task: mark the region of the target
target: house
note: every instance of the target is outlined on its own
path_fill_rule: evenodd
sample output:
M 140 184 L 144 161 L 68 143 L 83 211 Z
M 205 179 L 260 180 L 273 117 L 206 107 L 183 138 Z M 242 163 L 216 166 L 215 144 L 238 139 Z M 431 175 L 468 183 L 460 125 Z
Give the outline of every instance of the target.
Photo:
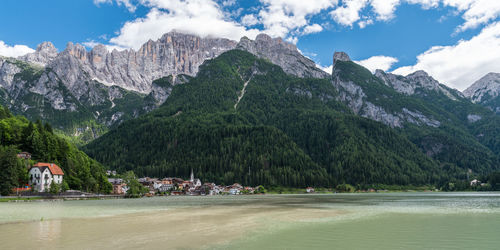
M 61 184 L 63 180 L 64 173 L 60 167 L 55 164 L 51 163 L 38 163 L 29 169 L 29 185 L 32 186 L 32 189 L 41 192 L 48 192 L 52 183 Z
M 113 171 L 111 170 L 107 170 L 106 173 L 108 176 L 114 176 L 118 173 L 114 170 Z
M 157 188 L 158 192 L 165 192 L 170 191 L 174 189 L 174 185 L 172 184 L 163 184 Z
M 22 152 L 17 154 L 17 158 L 28 160 L 32 159 L 31 158 L 31 154 L 27 152 Z
M 112 184 L 113 188 L 113 194 L 126 194 L 126 193 L 128 190 L 129 189 L 127 185 L 123 180 L 124 179 L 114 178 L 108 178 L 108 181 Z
M 310 187 L 307 187 L 306 190 L 307 193 L 314 193 L 315 192 L 314 188 Z
M 174 179 L 172 178 L 165 178 L 161 180 L 161 183 L 164 185 L 173 185 L 174 183 Z
M 242 185 L 238 183 L 235 183 L 230 187 L 235 189 L 242 190 L 243 188 L 243 186 Z
M 236 188 L 232 188 L 229 190 L 229 194 L 232 195 L 239 195 L 241 191 L 242 190 L 240 190 Z
M 481 185 L 481 181 L 480 181 L 476 179 L 475 179 L 470 182 L 470 186 L 474 186 Z

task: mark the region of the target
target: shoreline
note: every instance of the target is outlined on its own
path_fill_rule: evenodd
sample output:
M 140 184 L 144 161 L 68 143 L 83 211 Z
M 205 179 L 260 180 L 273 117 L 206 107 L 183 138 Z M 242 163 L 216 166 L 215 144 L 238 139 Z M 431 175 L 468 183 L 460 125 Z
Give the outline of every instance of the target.
M 265 194 L 251 194 L 229 195 L 161 195 L 137 197 L 126 197 L 123 195 L 106 195 L 84 196 L 14 196 L 0 196 L 0 203 L 17 202 L 33 202 L 56 201 L 94 200 L 104 200 L 125 199 L 129 199 L 133 200 L 138 199 L 142 199 L 178 197 L 233 197 L 264 196 L 271 196 L 302 195 L 306 196 L 319 195 L 345 195 L 368 194 L 372 195 L 381 194 L 411 193 L 419 193 L 423 194 L 438 193 L 446 194 L 469 193 L 467 194 L 475 193 L 479 194 L 494 193 L 500 193 L 500 191 L 432 191 L 424 190 L 426 191 L 416 190 L 389 190 L 385 191 L 365 192 L 316 192 L 312 193 L 300 192 L 284 192 L 280 193 L 276 192 L 269 192 Z

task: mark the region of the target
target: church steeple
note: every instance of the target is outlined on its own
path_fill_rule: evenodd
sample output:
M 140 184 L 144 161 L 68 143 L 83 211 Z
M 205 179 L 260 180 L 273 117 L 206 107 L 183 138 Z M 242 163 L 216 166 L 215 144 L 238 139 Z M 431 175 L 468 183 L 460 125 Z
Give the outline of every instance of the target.
M 192 169 L 191 168 L 190 181 L 193 182 L 194 182 L 194 174 Z

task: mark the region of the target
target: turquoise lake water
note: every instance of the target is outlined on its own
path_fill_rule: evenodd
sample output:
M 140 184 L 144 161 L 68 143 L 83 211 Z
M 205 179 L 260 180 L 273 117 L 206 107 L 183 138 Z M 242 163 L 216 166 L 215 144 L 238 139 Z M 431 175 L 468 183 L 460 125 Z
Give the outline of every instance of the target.
M 182 197 L 162 197 L 135 199 L 6 203 L 0 203 L 0 242 L 8 249 L 148 249 L 152 248 L 159 249 L 500 249 L 500 193 L 387 193 L 383 194 L 278 195 L 246 196 Z

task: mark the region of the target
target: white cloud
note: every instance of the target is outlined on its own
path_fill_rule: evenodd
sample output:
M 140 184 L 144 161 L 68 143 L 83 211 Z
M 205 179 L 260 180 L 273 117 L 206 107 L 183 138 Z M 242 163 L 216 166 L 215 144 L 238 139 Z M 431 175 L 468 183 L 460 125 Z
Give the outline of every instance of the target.
M 396 9 L 396 7 L 400 4 L 400 0 L 371 0 L 371 7 L 372 5 L 374 11 L 377 15 L 377 19 L 379 20 L 386 21 L 391 19 L 394 18 L 394 13 Z
M 259 23 L 259 21 L 255 16 L 251 14 L 247 14 L 241 18 L 241 23 L 245 26 L 253 26 Z
M 317 33 L 321 32 L 323 29 L 321 25 L 317 24 L 313 24 L 305 27 L 302 33 L 304 35 L 310 34 Z
M 439 81 L 451 87 L 461 90 L 466 88 L 475 81 L 489 72 L 500 72 L 500 22 L 496 22 L 486 27 L 476 36 L 468 40 L 462 40 L 452 46 L 436 46 L 431 48 L 417 57 L 417 61 L 416 65 L 403 67 L 394 70 L 394 73 L 405 75 L 413 72 L 417 70 L 425 70 L 431 75 Z
M 467 21 L 459 27 L 459 31 L 463 31 L 471 28 L 475 28 L 482 24 L 488 23 L 496 18 L 500 16 L 500 1 L 496 0 L 485 0 L 469 1 L 470 2 L 469 8 L 465 8 L 466 4 L 463 3 L 468 1 L 449 0 L 444 0 L 450 5 L 455 5 L 460 10 L 466 10 L 462 17 Z
M 116 49 L 116 50 L 121 51 L 128 49 L 120 46 L 110 45 L 103 44 L 109 52 L 111 52 Z M 102 44 L 93 40 L 90 41 L 85 42 L 81 43 L 86 47 L 91 49 L 100 44 Z
M 392 66 L 393 64 L 398 62 L 398 59 L 393 57 L 383 56 L 373 56 L 369 58 L 364 60 L 356 61 L 355 62 L 368 69 L 373 73 L 378 69 L 385 71 L 389 70 Z
M 309 19 L 310 17 L 336 5 L 338 0 L 317 0 L 313 1 L 297 0 L 259 0 L 263 4 L 263 8 L 259 13 L 260 19 L 264 27 L 266 33 L 275 37 L 286 37 L 291 34 L 298 34 L 300 29 L 309 25 Z
M 317 67 L 325 72 L 330 73 L 328 74 L 332 74 L 333 69 L 333 65 L 327 66 L 316 65 Z
M 136 6 L 131 3 L 130 0 L 114 0 L 118 5 L 122 5 L 126 7 L 130 12 L 134 12 L 136 10 Z M 113 3 L 113 0 L 94 0 L 94 4 L 98 5 L 99 6 L 101 4 L 109 4 Z
M 28 47 L 29 46 L 23 45 L 18 45 L 10 46 L 6 44 L 2 41 L 0 41 L 0 54 L 1 56 L 12 57 L 17 57 L 22 56 L 26 54 L 35 52 L 35 50 Z
M 365 27 L 374 23 L 372 19 L 365 19 L 367 20 L 363 20 L 359 22 L 358 23 L 358 24 L 361 29 L 364 29 Z
M 236 4 L 236 0 L 226 0 L 222 2 L 222 5 L 225 6 L 232 6 Z
M 496 0 L 405 0 L 409 3 L 414 4 L 418 4 L 422 5 L 425 9 L 436 8 L 440 6 L 440 5 L 450 7 L 456 8 L 459 12 L 463 12 L 462 17 L 466 22 L 458 27 L 457 28 L 457 32 L 463 31 L 469 29 L 478 27 L 480 25 L 486 24 L 500 16 L 500 1 Z
M 360 20 L 360 11 L 365 7 L 368 2 L 368 0 L 345 0 L 343 1 L 344 5 L 340 7 L 339 7 L 329 13 L 336 22 L 345 26 L 353 26 L 351 25 L 359 20 Z
M 362 29 L 374 19 L 381 21 L 387 21 L 395 18 L 395 12 L 398 6 L 404 3 L 409 4 L 420 5 L 423 9 L 427 9 L 443 7 L 450 7 L 457 10 L 457 14 L 461 14 L 461 16 L 465 21 L 462 25 L 458 26 L 456 32 L 464 31 L 465 30 L 475 28 L 481 25 L 487 24 L 500 16 L 500 1 L 496 0 L 342 0 L 340 6 L 330 12 L 332 19 L 343 26 L 351 26 L 357 22 Z M 361 12 L 365 10 L 371 5 L 373 14 L 375 14 L 375 18 L 370 16 L 368 11 L 369 18 L 361 18 Z
M 226 20 L 224 13 L 213 0 L 141 0 L 141 3 L 152 8 L 145 18 L 139 18 L 125 23 L 121 29 L 118 36 L 110 39 L 110 43 L 118 46 L 137 49 L 149 39 L 157 39 L 169 31 L 176 30 L 205 37 L 208 36 L 214 36 L 237 40 L 244 36 L 254 38 L 260 31 L 256 29 L 248 29 L 242 25 L 234 21 Z

